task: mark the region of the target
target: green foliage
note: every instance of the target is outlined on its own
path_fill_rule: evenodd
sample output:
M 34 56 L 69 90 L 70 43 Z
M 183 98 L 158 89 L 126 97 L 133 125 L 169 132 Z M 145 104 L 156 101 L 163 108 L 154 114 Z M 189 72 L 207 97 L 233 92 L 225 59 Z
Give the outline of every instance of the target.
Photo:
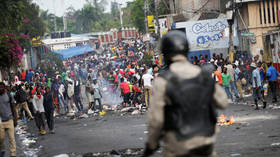
M 145 18 L 144 7 L 144 1 L 146 0 L 136 0 L 128 4 L 127 8 L 131 9 L 130 10 L 131 15 L 130 18 L 133 23 L 138 29 L 140 32 L 144 32 L 145 30 L 145 21 L 144 23 Z M 158 5 L 158 14 L 160 15 L 164 15 L 169 14 L 169 9 L 167 4 L 168 4 L 165 0 L 161 0 L 159 4 Z M 154 15 L 155 13 L 155 7 L 154 0 L 148 0 L 149 10 L 148 14 L 150 15 Z
M 120 10 L 118 2 L 111 2 L 111 13 L 104 13 L 104 6 L 106 5 L 106 1 L 102 0 L 87 0 L 87 3 L 80 9 L 76 11 L 73 7 L 69 7 L 66 12 L 67 24 L 67 30 L 77 34 L 84 33 L 105 31 L 109 31 L 111 28 L 115 28 L 120 29 L 121 25 L 120 24 Z M 145 20 L 144 11 L 144 0 L 135 0 L 131 2 L 127 2 L 127 6 L 122 9 L 123 27 L 136 27 L 140 32 L 144 32 L 145 28 L 144 18 Z M 54 31 L 54 15 L 48 13 L 48 11 L 41 11 L 41 17 L 46 25 L 47 27 L 47 32 L 51 32 Z M 168 11 L 167 1 L 161 0 L 159 4 L 159 8 L 158 9 L 159 15 L 168 14 L 169 10 Z M 60 17 L 56 17 L 57 31 L 63 31 L 63 19 Z M 154 14 L 154 0 L 149 0 L 149 6 L 150 10 L 149 14 Z
M 45 30 L 45 25 L 42 20 L 39 16 L 39 7 L 34 3 L 32 3 L 32 0 L 0 0 L 0 18 L 1 16 L 0 25 L 0 68 L 9 68 L 12 66 L 18 66 L 20 63 L 25 50 L 31 48 L 30 39 L 31 38 L 39 35 L 43 35 Z
M 119 15 L 120 15 L 119 8 L 119 4 L 116 2 L 111 2 L 111 14 L 114 20 L 120 20 Z
M 41 63 L 37 66 L 39 67 L 48 74 L 49 77 L 55 77 L 55 72 L 58 71 L 60 73 L 65 72 L 65 70 L 62 60 L 61 60 L 59 55 L 55 53 L 43 53 L 41 57 Z
M 145 28 L 144 18 L 145 20 L 144 11 L 144 0 L 136 0 L 128 7 L 130 7 L 131 17 L 130 17 L 133 22 L 134 25 L 138 28 L 140 32 L 144 32 Z
M 153 56 L 152 56 L 147 53 L 145 53 L 143 57 L 143 64 L 150 66 L 153 64 Z
M 43 22 L 39 16 L 39 8 L 34 2 L 33 4 L 31 0 L 1 0 L 0 11 L 0 15 L 1 19 L 0 22 L 1 30 L 2 32 L 7 31 L 5 32 L 20 34 L 20 33 L 24 33 L 32 37 L 39 35 L 43 35 L 43 34 L 45 30 L 45 26 Z M 25 20 L 29 22 L 24 22 Z

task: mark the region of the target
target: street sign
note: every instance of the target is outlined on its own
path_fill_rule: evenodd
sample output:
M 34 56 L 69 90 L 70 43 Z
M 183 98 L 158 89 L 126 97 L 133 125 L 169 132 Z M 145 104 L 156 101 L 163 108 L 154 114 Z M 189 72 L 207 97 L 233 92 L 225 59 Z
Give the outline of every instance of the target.
M 40 36 L 38 36 L 33 38 L 32 39 L 32 46 L 34 47 L 42 45 L 43 43 Z
M 251 37 L 256 36 L 254 33 L 250 32 L 243 32 L 242 31 L 241 36 L 247 37 Z
M 149 31 L 155 31 L 155 26 L 154 17 L 152 14 L 151 16 L 147 16 L 148 23 L 148 27 Z
M 32 41 L 32 45 L 33 47 L 40 46 L 44 43 L 41 41 Z

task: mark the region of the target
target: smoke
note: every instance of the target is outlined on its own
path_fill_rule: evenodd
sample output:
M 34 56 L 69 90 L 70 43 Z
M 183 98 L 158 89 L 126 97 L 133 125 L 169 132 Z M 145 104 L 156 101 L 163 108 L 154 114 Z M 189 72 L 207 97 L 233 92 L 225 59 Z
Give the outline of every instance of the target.
M 104 105 L 107 105 L 113 107 L 111 106 L 116 106 L 120 105 L 123 101 L 123 98 L 119 95 L 121 95 L 120 89 L 118 88 L 116 89 L 112 92 L 109 85 L 108 81 L 104 80 L 103 79 L 102 93 L 102 97 L 103 95 L 102 100 Z

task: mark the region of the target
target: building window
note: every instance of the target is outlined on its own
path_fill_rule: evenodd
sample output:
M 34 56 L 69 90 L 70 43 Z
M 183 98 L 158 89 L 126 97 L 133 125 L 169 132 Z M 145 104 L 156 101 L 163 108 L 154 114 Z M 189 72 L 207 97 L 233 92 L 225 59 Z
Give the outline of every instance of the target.
M 263 10 L 264 20 L 264 24 L 266 24 L 266 15 L 265 2 L 267 0 L 263 0 Z
M 279 22 L 278 19 L 279 18 L 278 11 L 279 8 L 278 5 L 279 0 L 263 0 L 259 2 L 259 12 L 260 20 L 260 24 L 274 24 Z
M 274 7 L 275 3 L 275 0 L 271 0 L 272 6 L 271 10 L 272 8 L 272 13 L 273 23 L 276 23 L 275 16 L 275 5 Z
M 263 16 L 262 13 L 261 1 L 259 4 L 259 8 L 260 20 L 260 24 L 264 23 L 263 22 L 262 20 L 263 18 L 261 17 Z
M 280 20 L 279 22 L 279 13 L 278 0 L 274 0 L 276 1 L 276 16 L 277 14 L 276 18 L 277 16 L 276 20 L 279 24 Z
M 270 6 L 270 2 L 272 1 L 268 0 L 267 1 L 267 6 L 268 18 L 268 22 L 270 25 L 271 21 L 271 14 L 270 9 L 271 11 Z

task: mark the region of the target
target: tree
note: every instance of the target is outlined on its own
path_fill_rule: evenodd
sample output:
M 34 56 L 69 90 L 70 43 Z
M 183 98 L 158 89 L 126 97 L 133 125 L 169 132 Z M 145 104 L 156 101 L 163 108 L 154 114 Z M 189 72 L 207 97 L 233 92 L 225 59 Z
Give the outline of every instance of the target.
M 120 16 L 119 8 L 119 4 L 116 2 L 111 2 L 111 15 L 115 22 L 116 21 L 121 19 L 119 18 Z
M 59 54 L 53 53 L 43 53 L 41 57 L 41 63 L 37 66 L 40 67 L 42 71 L 46 72 L 48 75 L 48 77 L 53 77 L 55 76 L 55 72 L 58 71 L 60 73 L 65 72 L 65 70 L 62 60 L 60 58 Z
M 1 19 L 0 21 L 1 31 L 3 32 L 16 33 L 16 34 L 23 33 L 30 35 L 32 37 L 36 35 L 43 35 L 43 34 L 45 30 L 45 26 L 43 22 L 39 16 L 39 6 L 34 3 L 33 4 L 31 0 L 11 0 L 7 1 L 5 0 L 1 0 L 0 11 L 1 9 L 0 15 Z
M 144 0 L 134 0 L 136 1 L 132 2 L 130 10 L 131 12 L 131 19 L 136 27 L 138 28 L 140 32 L 144 32 L 145 28 L 145 26 L 144 19 L 145 19 L 144 12 Z
M 1 18 L 0 23 L 0 65 L 1 68 L 9 68 L 12 66 L 16 66 L 20 64 L 23 55 L 25 50 L 29 49 L 31 47 L 30 40 L 31 38 L 39 35 L 43 35 L 45 31 L 45 25 L 43 21 L 39 16 L 39 7 L 34 3 L 30 0 L 10 0 L 8 1 L 4 0 L 0 0 L 1 4 L 0 7 L 1 11 L 0 14 Z
M 144 64 L 148 66 L 152 66 L 153 62 L 153 56 L 147 53 L 145 53 L 143 57 L 143 64 Z

